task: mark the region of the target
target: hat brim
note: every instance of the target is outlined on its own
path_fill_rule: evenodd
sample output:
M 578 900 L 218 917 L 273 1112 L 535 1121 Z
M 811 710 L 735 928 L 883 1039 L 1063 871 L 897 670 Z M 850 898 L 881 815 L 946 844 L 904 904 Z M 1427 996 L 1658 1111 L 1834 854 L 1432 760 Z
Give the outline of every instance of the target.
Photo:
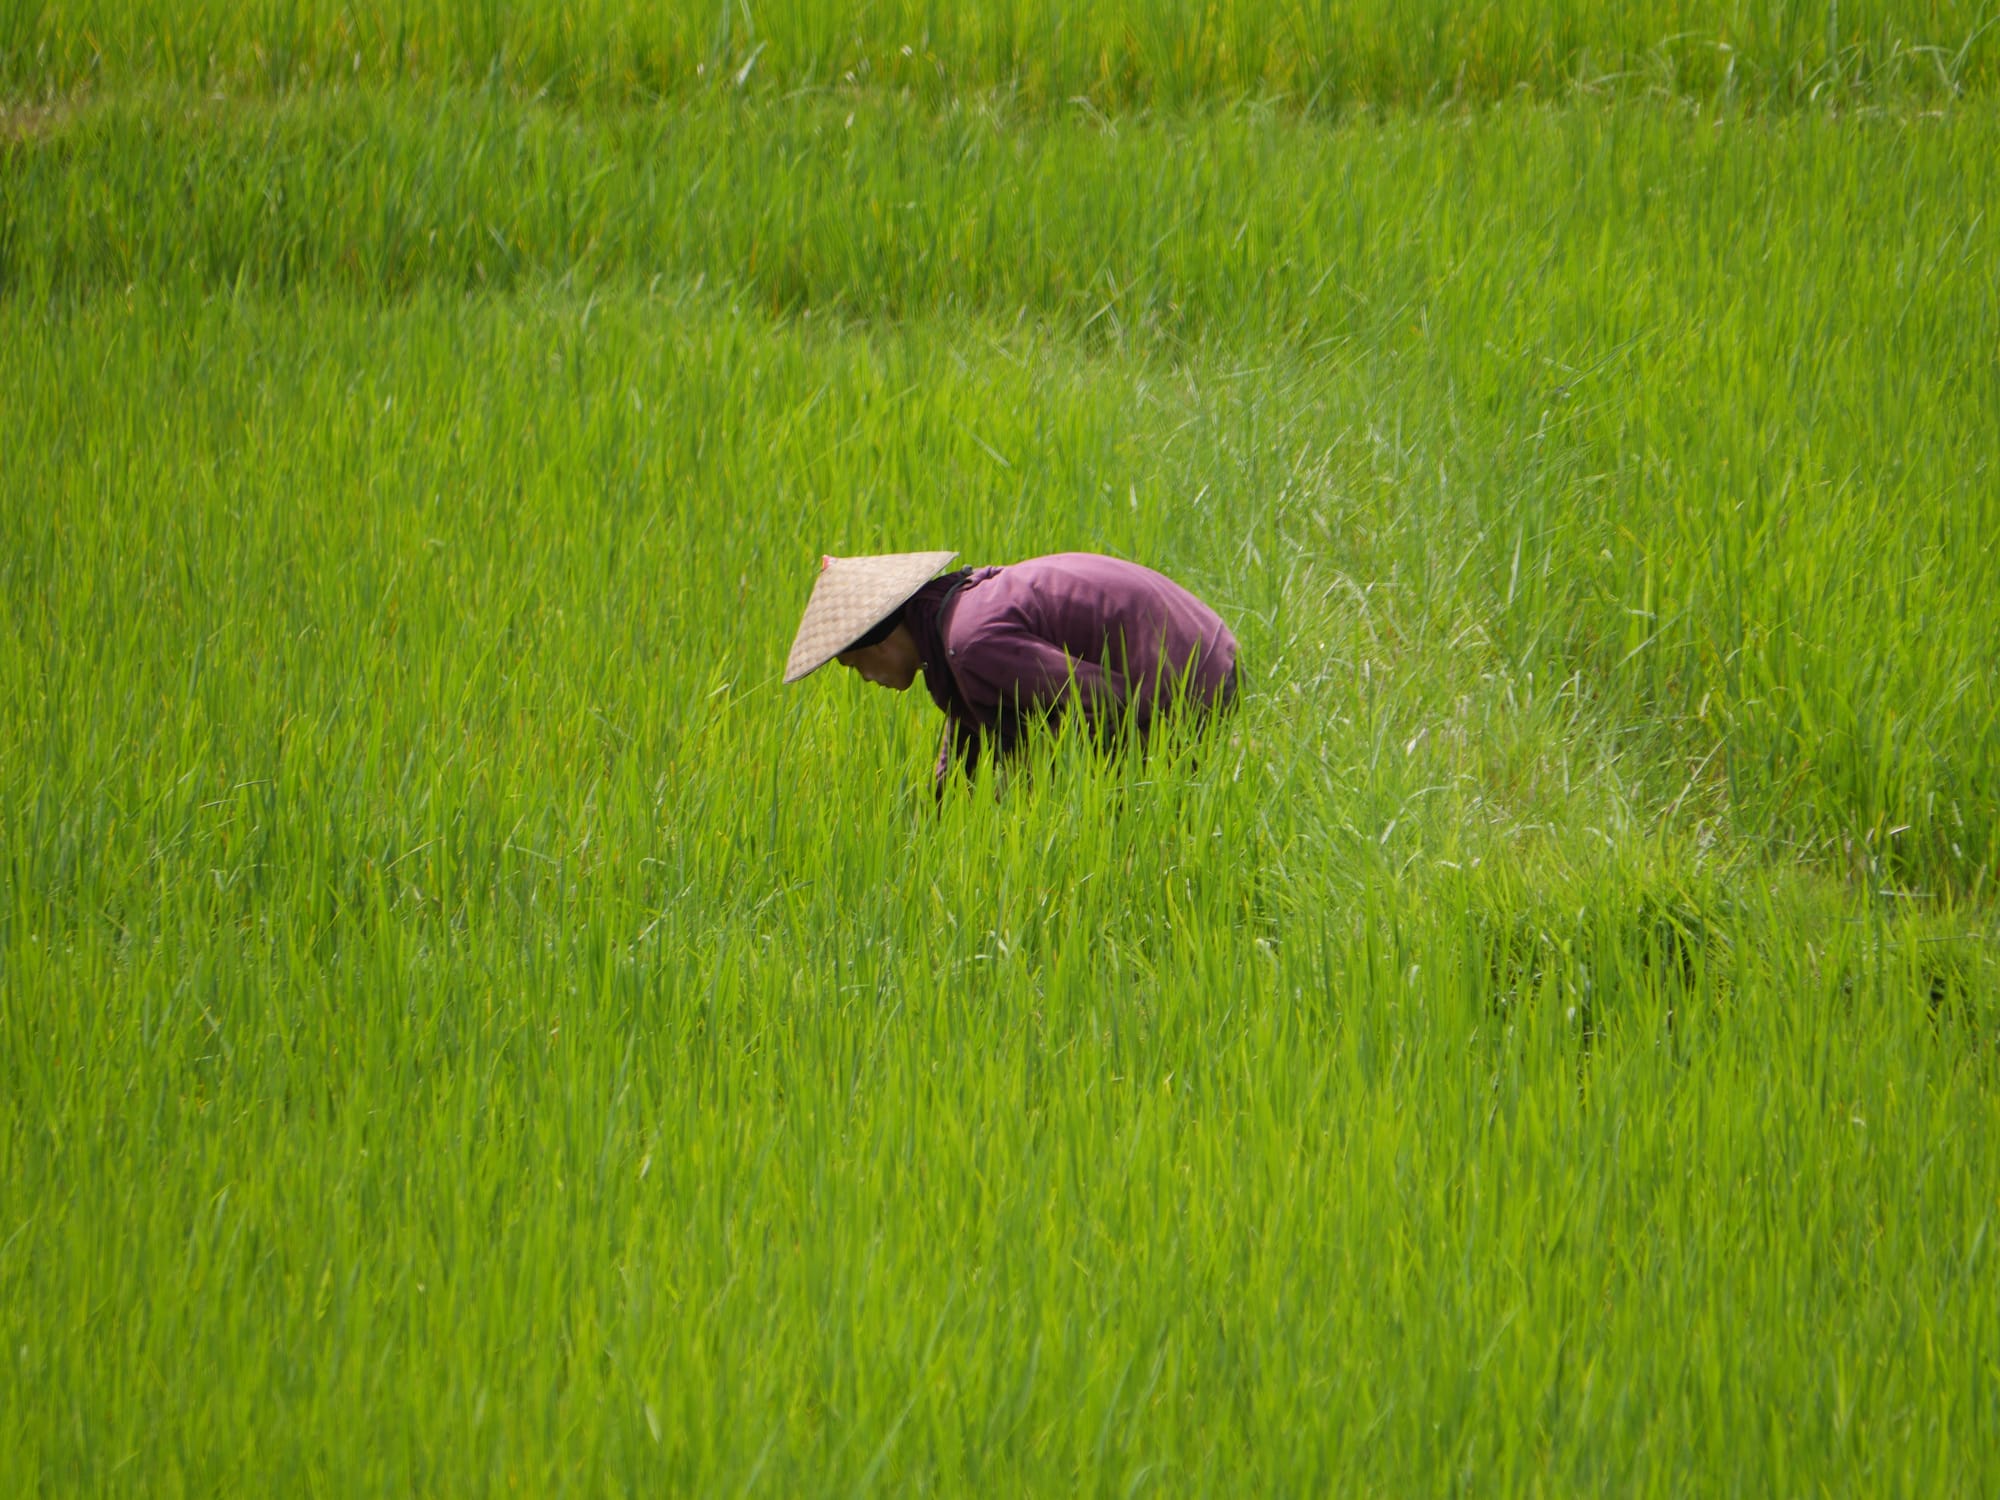
M 797 682 L 826 664 L 891 615 L 959 555 L 953 550 L 824 559 L 789 653 L 782 681 L 787 684 Z

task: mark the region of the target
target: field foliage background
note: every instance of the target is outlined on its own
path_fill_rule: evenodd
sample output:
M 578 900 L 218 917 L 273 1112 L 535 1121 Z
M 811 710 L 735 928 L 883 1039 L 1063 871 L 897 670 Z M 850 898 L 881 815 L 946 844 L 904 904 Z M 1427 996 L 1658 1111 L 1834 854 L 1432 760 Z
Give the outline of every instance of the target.
M 1490 1492 L 1992 1492 L 2000 1426 L 1997 876 L 2000 872 L 2000 537 L 1999 28 L 1989 7 L 1949 4 L 903 6 L 119 5 L 0 0 L 0 1482 L 8 1492 Z M 981 562 L 1086 547 L 1159 565 L 1217 604 L 1243 640 L 1247 700 L 1201 741 L 1109 766 L 1062 739 L 1023 774 L 931 803 L 932 709 L 837 678 L 775 683 L 818 554 L 937 546 Z

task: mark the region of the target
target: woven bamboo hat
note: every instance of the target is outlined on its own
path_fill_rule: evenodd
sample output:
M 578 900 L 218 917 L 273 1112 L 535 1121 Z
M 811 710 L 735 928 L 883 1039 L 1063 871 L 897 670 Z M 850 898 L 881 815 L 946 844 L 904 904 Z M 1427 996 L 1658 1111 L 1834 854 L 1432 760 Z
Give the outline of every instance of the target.
M 796 682 L 821 667 L 891 615 L 958 555 L 955 551 L 932 551 L 842 558 L 825 556 L 793 643 L 783 676 L 784 683 Z

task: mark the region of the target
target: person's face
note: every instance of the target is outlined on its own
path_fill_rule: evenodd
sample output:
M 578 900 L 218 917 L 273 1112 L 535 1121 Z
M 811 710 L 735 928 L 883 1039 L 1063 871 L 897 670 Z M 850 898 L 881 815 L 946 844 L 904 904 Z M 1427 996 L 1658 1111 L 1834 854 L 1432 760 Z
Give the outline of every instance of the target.
M 907 626 L 899 624 L 889 636 L 874 646 L 843 652 L 835 658 L 842 665 L 858 672 L 868 681 L 895 691 L 908 690 L 922 664 L 914 639 Z

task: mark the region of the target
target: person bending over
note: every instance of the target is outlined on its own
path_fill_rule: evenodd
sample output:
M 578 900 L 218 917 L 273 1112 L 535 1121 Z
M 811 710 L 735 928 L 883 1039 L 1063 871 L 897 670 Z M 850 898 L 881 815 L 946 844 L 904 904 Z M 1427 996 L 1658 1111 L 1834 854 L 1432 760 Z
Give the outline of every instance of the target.
M 1179 709 L 1198 714 L 1228 709 L 1237 694 L 1237 640 L 1213 609 L 1169 578 L 1135 563 L 1090 553 L 1065 553 L 939 574 L 958 554 L 939 551 L 823 559 L 783 674 L 789 685 L 834 660 L 891 691 L 907 691 L 919 672 L 947 723 L 933 778 L 941 796 L 954 760 L 970 775 L 984 755 L 1001 761 L 1017 752 L 1029 725 L 1049 725 L 1074 709 L 1100 744 L 1114 745 L 1128 729 L 1143 742 L 1155 724 Z

